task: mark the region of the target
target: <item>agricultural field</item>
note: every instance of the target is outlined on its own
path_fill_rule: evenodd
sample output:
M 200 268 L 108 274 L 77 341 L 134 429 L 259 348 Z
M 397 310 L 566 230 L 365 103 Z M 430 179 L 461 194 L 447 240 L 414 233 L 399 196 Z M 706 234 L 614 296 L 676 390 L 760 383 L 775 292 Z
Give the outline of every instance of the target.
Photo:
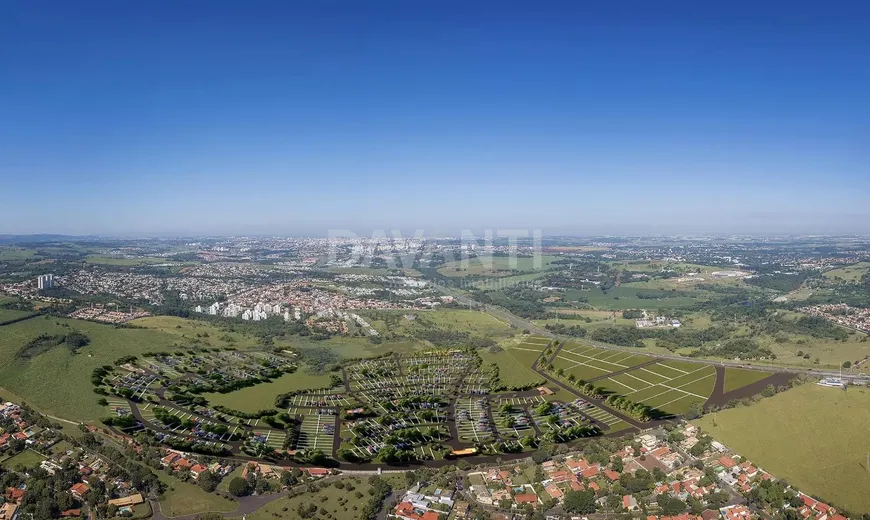
M 530 272 L 545 269 L 552 263 L 561 258 L 557 256 L 542 255 L 538 258 L 528 257 L 513 257 L 489 256 L 472 258 L 465 260 L 458 260 L 444 264 L 437 271 L 444 276 L 451 277 L 480 276 L 504 276 L 513 275 L 519 272 Z
M 831 504 L 855 512 L 870 511 L 870 496 L 865 491 L 870 488 L 870 475 L 866 466 L 867 454 L 870 450 L 870 438 L 865 434 L 870 420 L 870 390 L 852 386 L 846 391 L 809 384 L 805 384 L 763 400 L 750 406 L 741 406 L 711 414 L 693 422 L 711 436 L 778 477 L 786 480 L 810 495 L 825 497 Z

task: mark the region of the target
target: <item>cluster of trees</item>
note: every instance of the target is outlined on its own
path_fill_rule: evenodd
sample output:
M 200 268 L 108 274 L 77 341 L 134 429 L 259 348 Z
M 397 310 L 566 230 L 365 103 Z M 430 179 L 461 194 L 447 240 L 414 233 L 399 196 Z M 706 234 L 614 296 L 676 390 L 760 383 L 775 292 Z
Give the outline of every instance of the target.
M 255 412 L 245 412 L 237 410 L 221 405 L 216 405 L 212 407 L 217 411 L 229 415 L 245 419 L 260 419 L 269 416 L 274 416 L 279 412 L 275 409 L 262 409 Z
M 656 409 L 642 403 L 637 403 L 630 400 L 625 397 L 613 394 L 607 397 L 605 404 L 626 414 L 642 422 L 646 422 L 654 419 L 663 418 L 666 414 Z
M 64 345 L 74 353 L 79 349 L 89 344 L 90 340 L 88 336 L 78 331 L 71 331 L 65 334 L 57 334 L 51 335 L 43 333 L 29 341 L 21 348 L 17 354 L 18 358 L 31 359 L 57 346 Z
M 690 353 L 689 357 L 711 356 L 727 358 L 731 359 L 736 358 L 744 360 L 759 359 L 763 358 L 772 360 L 776 359 L 776 355 L 767 347 L 759 345 L 755 340 L 744 338 L 740 338 L 715 346 L 704 346 Z
M 566 326 L 565 324 L 560 323 L 546 324 L 544 328 L 556 334 L 565 335 L 575 337 L 585 337 L 587 334 L 587 329 L 579 325 Z

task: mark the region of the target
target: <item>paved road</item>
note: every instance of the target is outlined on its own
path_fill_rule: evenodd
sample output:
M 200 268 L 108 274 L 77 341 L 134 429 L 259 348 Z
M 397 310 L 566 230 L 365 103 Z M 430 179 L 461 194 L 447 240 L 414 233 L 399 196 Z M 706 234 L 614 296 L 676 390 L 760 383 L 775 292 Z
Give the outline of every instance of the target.
M 521 330 L 528 330 L 532 333 L 555 339 L 570 341 L 609 350 L 638 353 L 638 348 L 611 345 L 583 338 L 560 335 L 554 333 L 512 313 L 501 307 L 490 305 L 483 305 L 451 288 L 436 284 L 435 286 L 444 293 L 454 297 L 457 302 L 463 305 L 479 308 L 493 316 L 512 325 Z M 796 374 L 806 374 L 819 377 L 841 377 L 846 380 L 870 383 L 870 375 L 844 374 L 836 370 L 805 369 L 731 361 L 721 361 L 662 354 L 654 354 L 658 358 L 681 361 L 689 361 L 701 364 L 724 367 L 732 367 L 771 372 L 778 372 Z

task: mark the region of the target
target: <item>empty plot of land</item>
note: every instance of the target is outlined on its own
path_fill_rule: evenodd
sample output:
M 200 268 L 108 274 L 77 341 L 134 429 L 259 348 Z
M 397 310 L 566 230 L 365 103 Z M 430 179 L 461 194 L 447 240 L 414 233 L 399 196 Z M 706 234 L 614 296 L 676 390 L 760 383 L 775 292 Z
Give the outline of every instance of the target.
M 664 374 L 672 372 L 672 368 L 657 363 L 597 382 L 597 384 L 609 383 L 606 388 L 614 390 L 632 401 L 642 403 L 670 414 L 684 413 L 692 403 L 704 403 L 712 392 L 715 384 L 716 372 L 714 367 L 707 365 L 696 365 L 692 371 L 669 377 Z

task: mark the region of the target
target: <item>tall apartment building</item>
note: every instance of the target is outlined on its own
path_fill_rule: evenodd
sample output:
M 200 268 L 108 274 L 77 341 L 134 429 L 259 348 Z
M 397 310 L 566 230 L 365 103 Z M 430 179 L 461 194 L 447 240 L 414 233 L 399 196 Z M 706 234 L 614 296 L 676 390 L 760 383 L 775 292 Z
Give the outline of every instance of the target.
M 49 289 L 53 288 L 53 274 L 47 274 L 45 275 L 41 275 L 37 277 L 37 281 L 38 289 L 42 290 Z

